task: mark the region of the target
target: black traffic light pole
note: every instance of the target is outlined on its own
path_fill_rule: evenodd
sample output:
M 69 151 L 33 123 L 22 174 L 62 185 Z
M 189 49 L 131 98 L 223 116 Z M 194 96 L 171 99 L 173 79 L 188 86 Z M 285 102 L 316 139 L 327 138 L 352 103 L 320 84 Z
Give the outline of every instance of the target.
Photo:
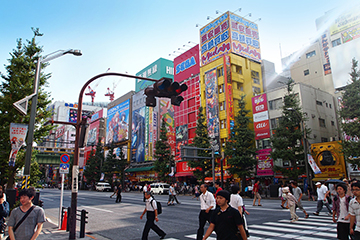
M 136 76 L 126 74 L 118 73 L 102 73 L 92 78 L 85 83 L 82 88 L 79 95 L 77 114 L 77 121 L 74 125 L 76 129 L 75 143 L 74 156 L 74 162 L 72 172 L 72 185 L 71 206 L 71 210 L 69 214 L 70 227 L 69 232 L 69 239 L 76 239 L 76 222 L 77 200 L 78 187 L 79 159 L 79 141 L 80 131 L 82 119 L 82 109 L 83 95 L 88 85 L 95 80 L 102 77 L 107 76 L 118 76 L 138 79 L 150 81 L 157 82 L 158 80 Z

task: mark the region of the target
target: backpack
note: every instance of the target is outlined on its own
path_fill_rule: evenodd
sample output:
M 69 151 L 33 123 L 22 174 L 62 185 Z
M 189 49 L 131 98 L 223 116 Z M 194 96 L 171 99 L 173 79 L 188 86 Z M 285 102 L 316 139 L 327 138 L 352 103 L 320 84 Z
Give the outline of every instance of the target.
M 157 212 L 159 216 L 162 212 L 162 206 L 160 202 L 156 201 L 157 207 Z M 154 197 L 150 202 L 150 203 L 154 210 L 155 210 L 152 204 L 152 203 L 154 199 Z

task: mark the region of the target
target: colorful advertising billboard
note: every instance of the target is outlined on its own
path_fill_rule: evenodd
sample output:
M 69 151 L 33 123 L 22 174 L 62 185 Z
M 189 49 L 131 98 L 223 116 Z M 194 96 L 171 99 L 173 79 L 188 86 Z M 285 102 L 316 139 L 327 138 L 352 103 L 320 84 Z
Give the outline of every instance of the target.
M 209 137 L 212 139 L 211 144 L 215 152 L 220 152 L 220 132 L 219 119 L 219 115 L 218 86 L 217 81 L 216 68 L 215 68 L 205 73 L 205 86 L 206 114 L 208 122 L 207 121 L 208 131 Z
M 92 122 L 89 127 L 89 131 L 87 141 L 87 146 L 93 146 L 97 145 L 99 135 L 100 127 L 100 121 L 94 121 L 96 122 Z
M 229 55 L 225 55 L 223 56 L 224 62 L 224 78 L 225 90 L 226 102 L 226 106 L 227 122 L 226 122 L 229 135 L 230 135 L 232 127 L 233 125 L 234 127 L 234 110 L 233 95 L 232 84 L 231 73 L 231 69 L 230 56 Z
M 333 35 L 342 31 L 350 28 L 360 24 L 360 6 L 358 6 L 353 8 L 352 9 L 352 10 L 343 14 L 342 14 L 337 18 L 335 20 L 331 26 L 330 27 L 330 34 Z
M 129 121 L 129 112 L 130 100 L 127 100 L 123 102 L 114 107 L 109 109 L 108 112 L 107 116 L 106 133 L 106 144 L 108 144 L 120 142 L 128 139 Z
M 71 109 L 73 108 L 69 109 L 68 120 L 68 122 L 75 123 L 77 122 L 77 109 Z M 85 115 L 90 115 L 91 113 L 91 111 L 87 111 L 83 110 L 82 113 L 83 117 Z
M 181 159 L 180 155 L 181 153 L 181 146 L 189 144 L 188 143 L 188 125 L 186 124 L 179 126 L 176 127 L 176 150 L 175 161 L 180 161 Z
M 174 59 L 174 69 L 175 67 L 174 81 L 180 82 L 193 76 L 199 74 L 200 65 L 199 58 L 199 45 L 197 45 L 187 51 Z
M 262 94 L 252 98 L 253 121 L 254 126 L 255 138 L 257 140 L 267 138 L 271 137 L 270 136 L 270 128 L 268 111 L 267 100 L 266 94 Z
M 232 13 L 227 12 L 222 15 L 207 25 L 200 29 L 200 40 L 201 60 L 201 64 L 204 65 L 215 60 L 228 53 L 231 52 L 258 62 L 261 62 L 261 57 L 259 36 L 257 24 L 254 23 Z
M 28 125 L 24 124 L 14 123 L 10 123 L 10 133 L 11 151 L 9 159 L 9 166 L 15 166 L 15 162 L 17 154 L 20 149 L 22 145 L 24 145 L 26 137 L 28 130 Z
M 159 125 L 161 126 L 163 118 L 165 120 L 167 131 L 168 142 L 170 146 L 171 150 L 171 155 L 175 156 L 176 140 L 175 132 L 174 117 L 174 108 L 171 104 L 171 100 L 167 98 L 159 98 L 159 106 L 160 116 L 159 121 L 160 121 Z
M 256 154 L 257 154 L 256 157 L 258 161 L 257 166 L 257 176 L 272 176 L 274 175 L 273 168 L 273 160 L 270 156 L 272 149 L 270 148 L 266 149 L 262 149 L 257 151 Z
M 132 140 L 131 144 L 132 156 L 132 161 L 137 162 L 143 162 L 145 158 L 145 107 L 143 107 L 133 111 L 132 116 Z

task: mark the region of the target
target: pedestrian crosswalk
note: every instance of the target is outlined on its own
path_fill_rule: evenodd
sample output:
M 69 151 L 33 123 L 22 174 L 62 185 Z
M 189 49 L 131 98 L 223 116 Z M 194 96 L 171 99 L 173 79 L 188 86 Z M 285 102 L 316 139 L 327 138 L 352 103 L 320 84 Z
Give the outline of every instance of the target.
M 318 216 L 311 216 L 307 219 L 301 218 L 297 221 L 291 224 L 290 219 L 285 219 L 274 222 L 267 222 L 260 224 L 251 224 L 248 226 L 250 234 L 249 240 L 283 240 L 287 239 L 308 240 L 333 240 L 337 239 L 336 224 L 332 222 L 332 217 L 323 215 Z M 170 237 L 166 237 L 165 240 L 187 240 L 196 239 L 196 234 L 185 234 L 182 238 Z M 216 240 L 216 234 L 214 232 L 207 240 Z

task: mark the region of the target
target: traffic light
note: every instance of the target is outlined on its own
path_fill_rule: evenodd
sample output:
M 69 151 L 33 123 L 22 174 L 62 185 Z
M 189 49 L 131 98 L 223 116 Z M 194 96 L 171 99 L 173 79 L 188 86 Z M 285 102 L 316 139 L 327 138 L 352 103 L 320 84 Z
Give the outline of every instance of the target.
M 163 97 L 170 98 L 171 100 L 171 104 L 173 105 L 180 106 L 181 102 L 185 99 L 183 97 L 179 96 L 180 94 L 188 89 L 187 85 L 185 84 L 180 85 L 178 82 L 172 82 L 172 79 L 168 78 L 163 78 L 158 81 L 152 86 L 147 87 L 144 92 L 147 97 L 146 100 L 146 106 L 155 107 L 156 105 L 156 101 L 155 97 Z

